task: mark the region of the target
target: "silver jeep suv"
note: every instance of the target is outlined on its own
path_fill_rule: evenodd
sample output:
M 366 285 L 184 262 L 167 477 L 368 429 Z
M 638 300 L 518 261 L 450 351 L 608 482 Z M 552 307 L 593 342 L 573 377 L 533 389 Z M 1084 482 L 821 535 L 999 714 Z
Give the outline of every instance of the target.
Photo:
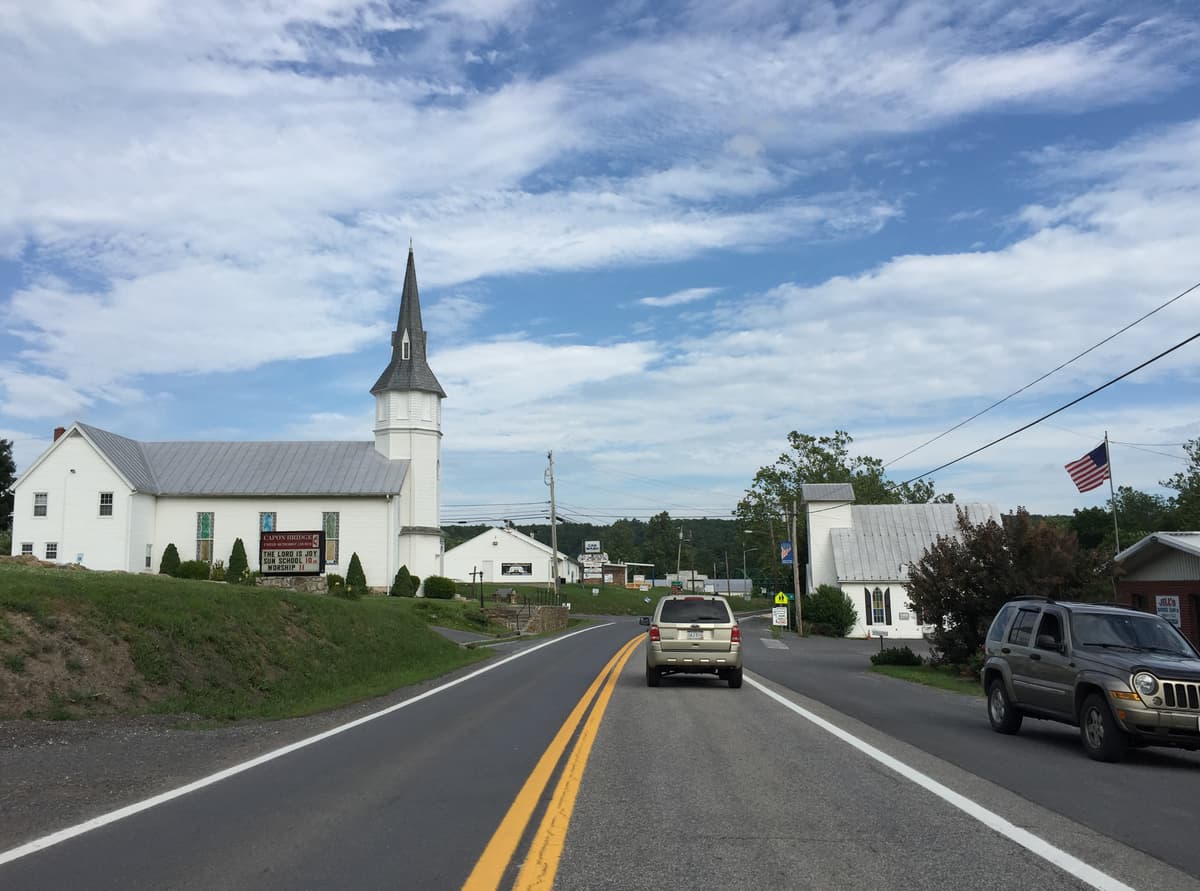
M 1077 725 L 1087 755 L 1101 761 L 1120 761 L 1129 746 L 1161 745 L 1200 750 L 1200 654 L 1173 625 L 1156 615 L 1126 607 L 1057 601 L 1047 598 L 1019 598 L 1004 604 L 988 630 L 981 676 L 991 726 L 999 733 L 1016 734 L 1025 716 Z
M 659 686 L 662 675 L 670 673 L 714 673 L 734 688 L 742 687 L 743 676 L 740 629 L 727 601 L 721 596 L 669 595 L 659 599 L 652 618 L 641 620 L 650 625 L 646 647 L 646 679 L 648 686 Z

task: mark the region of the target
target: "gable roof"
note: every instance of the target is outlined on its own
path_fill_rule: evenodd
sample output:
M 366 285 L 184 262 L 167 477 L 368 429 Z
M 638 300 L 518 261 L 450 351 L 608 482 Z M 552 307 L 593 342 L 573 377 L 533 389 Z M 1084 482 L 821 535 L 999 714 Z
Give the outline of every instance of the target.
M 905 574 L 900 571 L 900 565 L 917 562 L 931 544 L 941 537 L 960 538 L 956 512 L 963 509 L 972 525 L 990 521 L 1002 522 L 1002 513 L 997 505 L 982 503 L 953 504 L 856 505 L 851 507 L 852 527 L 830 530 L 838 581 L 902 581 Z
M 75 424 L 137 491 L 155 495 L 178 496 L 355 495 L 392 495 L 400 491 L 409 467 L 409 460 L 389 460 L 379 453 L 372 442 L 277 442 L 139 442 L 86 424 Z
M 550 546 L 541 542 L 537 538 L 510 527 L 502 526 L 489 528 L 446 551 L 447 555 L 485 537 L 503 533 L 523 544 L 532 546 L 545 554 L 549 558 L 554 552 Z M 560 551 L 558 555 L 561 561 L 571 564 L 578 565 L 579 561 Z
M 853 502 L 855 498 L 852 484 L 846 483 L 801 484 L 801 503 L 838 501 Z
M 1114 560 L 1131 568 L 1149 561 L 1166 550 L 1173 549 L 1194 556 L 1200 557 L 1200 531 L 1177 531 L 1173 532 L 1158 532 L 1149 534 L 1133 545 L 1123 550 L 1115 556 Z

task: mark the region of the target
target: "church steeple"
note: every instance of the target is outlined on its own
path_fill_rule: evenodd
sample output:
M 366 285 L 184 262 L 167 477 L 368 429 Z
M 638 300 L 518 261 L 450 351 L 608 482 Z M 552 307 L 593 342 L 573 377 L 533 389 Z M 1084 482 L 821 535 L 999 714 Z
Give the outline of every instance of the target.
M 371 390 L 376 395 L 384 391 L 424 391 L 434 393 L 444 399 L 446 395 L 428 364 L 426 334 L 422 325 L 413 249 L 411 241 L 402 293 L 397 327 L 392 336 L 392 354 L 391 361 Z

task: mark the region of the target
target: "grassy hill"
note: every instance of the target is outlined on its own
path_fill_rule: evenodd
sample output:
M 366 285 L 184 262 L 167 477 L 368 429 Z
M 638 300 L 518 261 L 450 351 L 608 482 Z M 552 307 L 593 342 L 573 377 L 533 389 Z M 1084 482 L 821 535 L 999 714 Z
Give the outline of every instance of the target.
M 306 714 L 387 692 L 487 657 L 488 650 L 464 650 L 427 627 L 432 624 L 488 631 L 476 604 L 401 598 L 368 598 L 352 601 L 317 595 L 136 574 L 96 572 L 75 568 L 22 565 L 17 558 L 0 558 L 0 718 L 70 718 L 94 715 L 161 713 L 195 715 L 205 719 L 274 718 Z

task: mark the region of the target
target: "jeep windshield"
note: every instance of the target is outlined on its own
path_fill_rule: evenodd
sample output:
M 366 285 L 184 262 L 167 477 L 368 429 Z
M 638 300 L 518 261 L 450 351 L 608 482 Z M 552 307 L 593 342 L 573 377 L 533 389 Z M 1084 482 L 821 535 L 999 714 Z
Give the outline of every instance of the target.
M 1075 641 L 1078 645 L 1086 647 L 1118 648 L 1147 651 L 1195 659 L 1195 654 L 1184 638 L 1168 622 L 1153 616 L 1135 616 L 1119 614 L 1077 612 L 1072 618 Z

